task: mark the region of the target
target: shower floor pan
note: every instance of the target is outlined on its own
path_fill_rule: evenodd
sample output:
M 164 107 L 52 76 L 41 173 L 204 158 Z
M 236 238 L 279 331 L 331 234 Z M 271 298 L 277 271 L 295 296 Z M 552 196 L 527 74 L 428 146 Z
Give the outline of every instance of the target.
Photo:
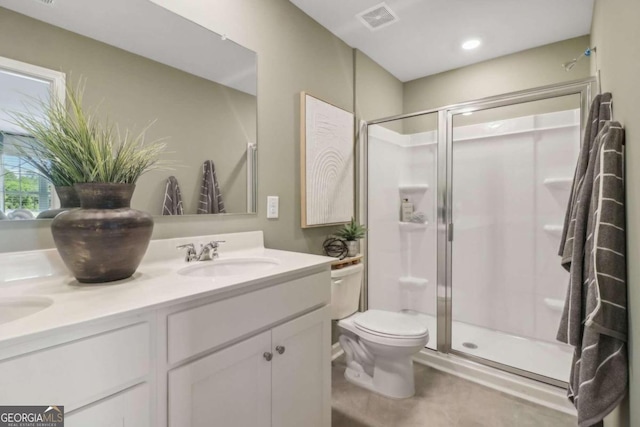
M 561 381 L 568 382 L 573 351 L 570 346 L 560 343 L 552 343 L 513 335 L 461 322 L 454 321 L 452 331 L 452 349 L 457 351 Z M 433 343 L 429 343 L 428 348 L 435 344 L 436 318 L 427 314 L 429 330 L 432 334 Z

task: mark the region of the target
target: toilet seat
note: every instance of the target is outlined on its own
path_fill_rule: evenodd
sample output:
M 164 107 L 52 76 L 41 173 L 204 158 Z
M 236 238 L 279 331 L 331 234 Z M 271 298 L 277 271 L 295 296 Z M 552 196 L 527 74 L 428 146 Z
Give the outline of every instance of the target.
M 423 347 L 428 341 L 429 337 L 429 333 L 425 323 L 423 328 L 424 332 L 422 335 L 395 335 L 387 334 L 367 328 L 358 324 L 360 318 L 368 312 L 359 312 L 345 319 L 340 320 L 338 325 L 343 328 L 350 331 L 362 339 L 373 343 L 385 345 L 392 347 L 415 347 L 413 346 Z M 376 328 L 376 322 L 370 323 L 367 320 L 368 316 L 364 319 L 364 324 Z M 384 313 L 399 314 L 405 316 L 411 317 L 411 314 L 401 313 L 386 312 Z M 383 310 L 369 310 L 376 312 Z M 376 320 L 381 319 L 378 316 Z M 408 329 L 414 331 L 417 329 Z M 393 330 L 398 331 L 395 327 Z
M 421 322 L 419 318 L 410 314 L 399 312 L 393 312 L 373 309 L 362 313 L 354 319 L 354 323 L 358 329 L 362 330 L 371 334 L 389 338 L 405 339 L 410 338 L 421 338 L 428 334 L 428 329 L 425 322 Z

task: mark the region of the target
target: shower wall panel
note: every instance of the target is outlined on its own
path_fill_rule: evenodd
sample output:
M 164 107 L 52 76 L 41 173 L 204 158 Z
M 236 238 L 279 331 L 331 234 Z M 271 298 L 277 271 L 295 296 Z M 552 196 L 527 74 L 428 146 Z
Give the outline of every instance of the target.
M 411 310 L 436 316 L 436 218 L 434 190 L 436 175 L 436 131 L 412 135 L 405 135 L 377 126 L 370 126 L 368 146 L 369 167 L 368 234 L 369 254 L 368 258 L 369 278 L 369 308 L 397 311 L 402 310 Z M 423 214 L 427 224 L 412 223 L 401 224 L 401 201 L 404 197 L 414 204 L 414 212 Z M 430 344 L 435 345 L 435 336 Z
M 567 273 L 559 264 L 558 252 L 559 238 L 577 154 L 579 137 L 579 109 L 464 126 L 454 127 L 453 144 L 453 222 L 455 226 L 452 262 L 452 309 L 453 321 L 463 322 L 519 336 L 554 342 L 568 279 Z
M 398 224 L 400 212 L 398 189 L 401 177 L 401 172 L 404 167 L 403 135 L 379 126 L 370 126 L 368 144 L 369 171 L 368 184 L 368 256 L 369 308 L 375 308 L 394 311 L 402 310 L 401 294 L 398 287 L 398 280 L 401 275 L 404 262 L 401 252 L 401 240 Z

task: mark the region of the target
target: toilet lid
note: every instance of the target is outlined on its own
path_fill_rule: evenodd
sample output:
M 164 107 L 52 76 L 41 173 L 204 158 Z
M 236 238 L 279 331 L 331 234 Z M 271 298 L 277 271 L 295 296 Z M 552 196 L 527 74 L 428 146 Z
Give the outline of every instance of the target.
M 379 310 L 368 310 L 355 318 L 354 323 L 358 328 L 375 333 L 399 337 L 412 337 L 423 336 L 429 332 L 426 323 L 419 320 L 421 318 L 407 313 L 394 312 Z

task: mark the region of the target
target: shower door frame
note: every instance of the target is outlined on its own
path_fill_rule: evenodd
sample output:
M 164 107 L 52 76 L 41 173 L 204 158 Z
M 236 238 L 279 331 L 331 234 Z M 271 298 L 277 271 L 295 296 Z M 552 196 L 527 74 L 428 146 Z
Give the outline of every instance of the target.
M 583 79 L 534 88 L 412 113 L 388 117 L 364 122 L 360 127 L 360 139 L 362 143 L 360 154 L 362 156 L 360 176 L 361 181 L 360 190 L 361 195 L 360 214 L 360 221 L 368 225 L 368 161 L 368 127 L 395 121 L 432 114 L 438 114 L 437 131 L 437 204 L 437 310 L 437 343 L 436 350 L 425 348 L 424 351 L 436 351 L 440 353 L 451 354 L 480 364 L 566 389 L 567 383 L 559 380 L 456 350 L 452 348 L 452 253 L 454 234 L 454 224 L 452 220 L 453 174 L 453 117 L 458 114 L 521 104 L 572 95 L 580 95 L 580 142 L 582 141 L 590 103 L 596 90 L 596 77 Z M 363 311 L 368 308 L 368 268 L 366 268 L 362 302 Z M 370 249 L 368 239 L 364 244 L 366 256 Z

